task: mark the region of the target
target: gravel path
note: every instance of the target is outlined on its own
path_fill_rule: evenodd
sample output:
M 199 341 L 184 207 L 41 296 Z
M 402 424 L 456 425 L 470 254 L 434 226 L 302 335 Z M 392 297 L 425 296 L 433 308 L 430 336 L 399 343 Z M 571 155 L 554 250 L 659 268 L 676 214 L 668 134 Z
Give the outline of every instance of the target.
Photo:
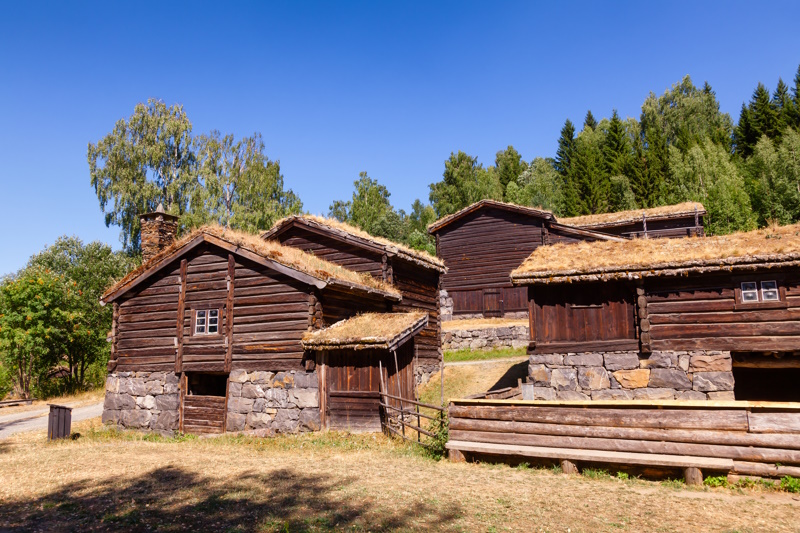
M 38 430 L 47 428 L 49 407 L 45 407 L 40 409 L 18 413 L 10 415 L 0 416 L 0 439 L 6 438 L 16 433 L 27 431 Z M 72 413 L 72 422 L 97 417 L 102 415 L 103 407 L 103 402 L 81 407 L 73 408 Z

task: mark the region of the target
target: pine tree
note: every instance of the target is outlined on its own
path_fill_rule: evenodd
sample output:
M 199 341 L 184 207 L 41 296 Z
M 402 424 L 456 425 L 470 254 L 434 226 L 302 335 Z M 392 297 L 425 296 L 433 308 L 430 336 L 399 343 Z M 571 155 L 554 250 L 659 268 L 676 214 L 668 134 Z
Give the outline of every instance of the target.
M 776 137 L 778 129 L 778 113 L 776 108 L 770 97 L 768 89 L 760 82 L 754 92 L 750 107 L 751 114 L 750 117 L 751 125 L 756 136 L 756 142 L 764 135 L 771 139 Z
M 744 159 L 751 155 L 757 141 L 751 124 L 750 115 L 750 110 L 747 105 L 743 103 L 738 124 L 734 130 L 734 138 L 735 152 Z
M 570 182 L 576 194 L 575 204 L 566 208 L 576 215 L 602 213 L 607 211 L 608 206 L 610 183 L 603 167 L 603 156 L 593 131 L 587 127 L 576 141 L 576 148 L 570 170 Z
M 779 138 L 787 127 L 793 124 L 794 116 L 794 103 L 789 93 L 788 86 L 779 78 L 778 84 L 772 98 L 773 105 L 777 112 L 777 128 L 776 137 Z
M 668 177 L 668 149 L 666 137 L 658 124 L 643 124 L 644 151 L 645 165 L 644 179 L 640 183 L 634 182 L 632 185 L 638 204 L 643 207 L 653 207 L 659 205 L 663 200 L 664 187 Z
M 570 167 L 571 161 L 575 148 L 575 129 L 573 123 L 567 118 L 561 132 L 558 142 L 558 147 L 554 164 L 554 167 L 561 176 L 567 176 Z
M 800 66 L 799 64 L 794 80 L 794 87 L 792 91 L 794 108 L 793 113 L 793 127 L 800 131 Z
M 585 117 L 584 125 L 584 129 L 588 127 L 593 131 L 596 129 L 598 123 L 590 110 L 588 110 Z
M 620 119 L 617 110 L 614 108 L 602 148 L 605 172 L 609 176 L 614 176 L 625 175 L 628 169 L 630 162 L 630 152 L 628 146 L 624 124 Z

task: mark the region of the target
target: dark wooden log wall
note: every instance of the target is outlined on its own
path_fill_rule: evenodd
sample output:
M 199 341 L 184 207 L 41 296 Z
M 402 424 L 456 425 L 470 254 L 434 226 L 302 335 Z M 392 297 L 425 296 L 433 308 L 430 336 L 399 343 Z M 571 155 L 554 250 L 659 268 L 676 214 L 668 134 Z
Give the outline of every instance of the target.
M 307 251 L 319 257 L 357 272 L 366 272 L 378 278 L 382 278 L 382 254 L 368 251 L 354 245 L 345 243 L 327 236 L 296 227 L 292 227 L 276 237 L 282 244 Z
M 328 288 L 320 295 L 324 325 L 328 326 L 361 313 L 372 312 L 385 312 L 390 310 L 390 305 L 387 306 L 387 302 L 381 298 L 371 298 L 365 295 L 361 295 L 355 297 L 342 291 Z
M 603 350 L 638 349 L 636 321 L 634 306 L 634 287 L 628 283 L 606 282 L 608 283 L 539 285 L 529 287 L 530 302 L 531 350 L 537 353 L 566 351 L 573 352 Z
M 393 274 L 395 285 L 403 293 L 403 300 L 398 304 L 394 304 L 393 310 L 403 312 L 420 310 L 428 312 L 429 317 L 428 324 L 414 339 L 416 354 L 421 365 L 427 365 L 438 364 L 440 359 L 441 337 L 440 313 L 438 293 L 439 273 L 413 268 L 401 261 L 393 261 Z
M 645 293 L 653 350 L 684 350 L 703 349 L 741 351 L 791 351 L 800 350 L 800 282 L 797 273 L 773 271 L 755 273 L 748 275 L 727 275 L 697 274 L 675 280 L 664 278 L 649 278 L 645 280 Z M 763 281 L 778 280 L 781 302 L 747 304 L 738 302 L 736 293 L 742 281 Z
M 309 325 L 309 306 L 312 299 L 312 289 L 304 284 L 264 267 L 238 258 L 235 269 L 234 296 L 234 310 L 231 369 L 275 371 L 300 370 L 304 352 L 300 342 Z
M 712 470 L 744 474 L 776 476 L 800 474 L 800 412 L 796 405 L 740 402 L 730 402 L 724 406 L 704 406 L 699 402 L 694 404 L 661 402 L 628 404 L 616 402 L 614 406 L 575 402 L 566 405 L 550 402 L 521 404 L 513 402 L 456 400 L 449 407 L 451 445 L 468 451 L 473 443 L 488 443 L 487 453 L 558 459 L 582 460 L 587 463 L 609 463 L 673 467 L 707 466 Z M 556 449 L 562 449 L 563 458 Z
M 177 313 L 180 291 L 180 261 L 176 261 L 148 282 L 147 286 L 133 294 L 127 295 L 124 301 L 119 302 L 117 326 L 113 342 L 113 352 L 117 362 L 116 371 L 122 372 L 135 371 L 174 371 L 177 346 Z
M 527 311 L 527 291 L 525 287 L 513 287 L 510 280 L 510 272 L 519 266 L 538 246 L 563 242 L 578 242 L 576 237 L 554 230 L 546 229 L 544 220 L 536 217 L 491 208 L 478 211 L 448 225 L 437 232 L 437 252 L 448 267 L 448 272 L 442 276 L 442 287 L 453 298 L 454 314 L 481 313 L 488 307 L 491 313 L 498 304 L 492 302 L 502 300 L 502 312 Z

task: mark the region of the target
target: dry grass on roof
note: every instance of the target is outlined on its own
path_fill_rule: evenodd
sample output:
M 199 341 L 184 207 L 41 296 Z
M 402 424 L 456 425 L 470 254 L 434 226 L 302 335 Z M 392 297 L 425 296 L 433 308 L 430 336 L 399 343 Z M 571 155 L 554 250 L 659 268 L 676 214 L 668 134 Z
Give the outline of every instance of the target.
M 306 333 L 303 338 L 303 342 L 306 347 L 341 346 L 386 347 L 396 338 L 411 329 L 428 316 L 423 312 L 409 312 L 407 313 L 365 313 L 337 323 L 324 329 L 313 332 Z
M 400 253 L 409 256 L 414 259 L 433 265 L 442 269 L 444 268 L 444 264 L 441 259 L 422 250 L 417 250 L 382 237 L 372 235 L 365 231 L 357 227 L 332 218 L 329 218 L 316 215 L 292 215 L 276 222 L 273 226 L 273 228 L 277 227 L 292 219 L 303 220 L 303 219 L 344 232 L 391 249 L 395 249 Z
M 355 272 L 322 259 L 296 248 L 285 246 L 274 241 L 266 241 L 256 235 L 215 225 L 207 225 L 192 231 L 131 272 L 121 280 L 106 291 L 103 298 L 134 280 L 141 274 L 166 257 L 176 252 L 201 234 L 213 236 L 248 251 L 324 281 L 337 281 L 377 290 L 399 296 L 400 292 L 393 286 L 368 274 Z
M 672 215 L 689 214 L 693 215 L 696 209 L 701 215 L 705 213 L 705 208 L 701 203 L 695 202 L 686 202 L 678 204 L 645 209 L 641 209 L 609 213 L 588 215 L 566 218 L 559 218 L 558 222 L 563 224 L 586 227 L 613 224 L 617 224 L 641 220 L 644 214 L 649 218 L 663 217 Z
M 686 268 L 725 264 L 750 263 L 793 260 L 800 259 L 800 223 L 788 226 L 768 228 L 752 231 L 712 237 L 690 237 L 674 239 L 637 239 L 621 242 L 601 241 L 538 247 L 511 275 L 513 279 L 540 278 L 610 272 L 637 272 L 663 269 Z

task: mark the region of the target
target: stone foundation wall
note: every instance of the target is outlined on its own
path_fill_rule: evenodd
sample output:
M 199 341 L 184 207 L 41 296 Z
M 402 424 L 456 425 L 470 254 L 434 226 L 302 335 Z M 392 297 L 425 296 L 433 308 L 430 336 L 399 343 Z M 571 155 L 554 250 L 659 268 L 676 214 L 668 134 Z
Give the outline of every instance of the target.
M 252 431 L 258 434 L 287 433 L 320 430 L 318 376 L 316 372 L 294 371 L 275 373 L 271 372 L 234 370 L 230 373 L 229 382 L 227 418 L 227 431 Z
M 717 400 L 734 400 L 731 352 L 721 351 L 656 351 L 648 356 L 642 356 L 637 352 L 609 352 L 565 353 L 533 355 L 529 356 L 529 381 L 533 383 L 534 400 L 615 400 L 638 399 Z
M 179 428 L 179 416 L 180 399 L 179 376 L 173 372 L 119 372 L 107 376 L 104 409 L 102 417 L 103 423 L 108 423 L 132 429 L 152 430 L 170 436 Z
M 475 349 L 484 349 L 504 347 L 522 348 L 529 344 L 529 327 L 517 325 L 492 328 L 471 329 L 442 331 L 442 342 L 444 350 Z

